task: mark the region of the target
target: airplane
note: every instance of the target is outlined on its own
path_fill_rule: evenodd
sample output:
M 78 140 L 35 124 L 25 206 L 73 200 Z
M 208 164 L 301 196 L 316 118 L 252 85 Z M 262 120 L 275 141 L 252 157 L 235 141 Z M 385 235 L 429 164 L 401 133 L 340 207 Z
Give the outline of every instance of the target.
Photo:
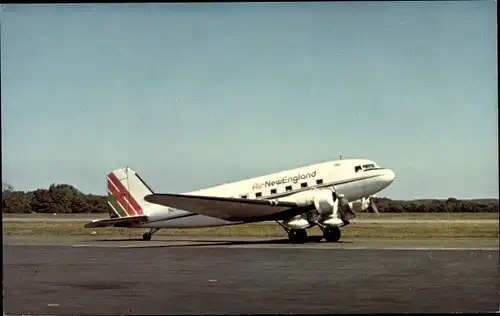
M 219 185 L 204 189 L 181 194 L 165 193 L 155 193 L 132 168 L 127 167 L 114 170 L 107 175 L 108 204 L 113 214 L 110 219 L 94 220 L 84 226 L 88 228 L 109 227 L 150 228 L 143 236 L 143 240 L 151 240 L 153 234 L 161 229 L 176 228 L 192 228 L 237 225 L 265 221 L 274 221 L 284 229 L 291 243 L 304 243 L 308 241 L 307 229 L 317 226 L 322 230 L 324 239 L 328 242 L 338 242 L 341 237 L 341 227 L 348 225 L 355 216 L 354 211 L 369 210 L 379 213 L 371 197 L 390 185 L 395 179 L 394 171 L 381 167 L 373 161 L 365 159 L 341 159 L 323 162 L 239 181 Z

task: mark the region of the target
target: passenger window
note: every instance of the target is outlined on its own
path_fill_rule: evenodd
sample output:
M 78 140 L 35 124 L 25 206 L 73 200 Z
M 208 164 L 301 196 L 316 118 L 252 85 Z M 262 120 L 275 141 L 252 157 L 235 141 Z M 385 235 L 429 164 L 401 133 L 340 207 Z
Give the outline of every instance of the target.
M 318 179 L 317 181 L 316 179 L 316 182 L 318 185 L 323 183 L 323 180 L 322 179 Z
M 305 182 L 303 183 L 301 183 L 301 187 L 307 187 L 307 183 Z
M 256 195 L 256 197 L 261 197 L 262 195 L 262 193 L 261 192 L 257 192 Z
M 272 194 L 276 194 L 277 192 L 277 190 L 275 189 L 273 189 L 269 192 Z
M 361 166 L 355 166 L 355 172 L 361 171 L 362 170 Z
M 247 197 L 247 195 L 242 195 L 241 198 L 246 199 Z
M 291 191 L 292 190 L 292 186 L 287 186 L 286 189 L 286 191 Z

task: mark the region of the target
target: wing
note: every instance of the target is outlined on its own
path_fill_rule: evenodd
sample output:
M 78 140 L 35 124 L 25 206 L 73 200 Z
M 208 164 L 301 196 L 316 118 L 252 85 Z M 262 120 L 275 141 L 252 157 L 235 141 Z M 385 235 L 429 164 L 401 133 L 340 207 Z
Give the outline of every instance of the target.
M 240 222 L 249 222 L 286 219 L 304 212 L 304 208 L 299 207 L 297 203 L 273 200 L 262 200 L 235 198 L 230 198 L 207 196 L 186 195 L 178 194 L 151 194 L 145 196 L 144 199 L 149 202 L 183 210 L 229 221 Z
M 100 220 L 96 220 L 86 224 L 83 226 L 86 228 L 109 227 L 107 226 L 124 227 L 130 227 L 147 222 L 148 220 L 147 216 L 131 216 L 133 217 L 116 218 Z

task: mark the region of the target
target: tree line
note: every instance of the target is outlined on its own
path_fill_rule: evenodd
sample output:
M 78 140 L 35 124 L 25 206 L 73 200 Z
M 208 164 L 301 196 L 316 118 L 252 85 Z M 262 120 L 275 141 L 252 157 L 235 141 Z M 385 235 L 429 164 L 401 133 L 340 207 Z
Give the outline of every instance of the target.
M 110 213 L 110 209 L 107 204 L 107 196 L 88 194 L 84 194 L 71 185 L 65 184 L 53 184 L 47 189 L 39 189 L 27 192 L 15 190 L 10 184 L 2 183 L 2 213 L 105 213 Z M 449 198 L 445 200 L 392 200 L 388 198 L 373 198 L 379 211 L 383 213 L 414 212 L 499 212 L 499 199 L 468 200 L 459 200 L 455 198 Z
M 476 212 L 499 213 L 499 199 L 485 199 L 465 200 L 461 200 L 451 197 L 445 200 L 432 199 L 412 200 L 393 200 L 386 198 L 375 198 L 373 199 L 377 207 L 380 212 L 391 213 L 409 212 L 422 213 L 430 212 L 434 213 L 443 212 Z
M 39 189 L 27 192 L 14 190 L 12 186 L 4 183 L 2 187 L 2 213 L 98 213 L 104 213 L 109 212 L 106 196 L 85 194 L 75 188 L 71 185 L 65 184 L 53 184 L 47 189 Z

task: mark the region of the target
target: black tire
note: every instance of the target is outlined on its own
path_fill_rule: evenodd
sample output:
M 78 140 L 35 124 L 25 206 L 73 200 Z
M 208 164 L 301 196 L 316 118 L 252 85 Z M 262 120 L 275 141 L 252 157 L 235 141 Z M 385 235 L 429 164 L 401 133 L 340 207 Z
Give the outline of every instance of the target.
M 329 242 L 337 242 L 340 240 L 341 236 L 341 231 L 339 227 L 333 227 L 331 228 L 327 228 L 323 231 L 323 235 L 326 241 Z
M 305 229 L 293 229 L 295 230 L 290 230 L 290 232 L 288 234 L 289 240 L 291 243 L 295 243 L 300 244 L 307 242 L 307 237 L 308 239 L 307 232 Z
M 143 240 L 147 241 L 151 240 L 152 235 L 148 233 L 144 233 L 143 236 Z

